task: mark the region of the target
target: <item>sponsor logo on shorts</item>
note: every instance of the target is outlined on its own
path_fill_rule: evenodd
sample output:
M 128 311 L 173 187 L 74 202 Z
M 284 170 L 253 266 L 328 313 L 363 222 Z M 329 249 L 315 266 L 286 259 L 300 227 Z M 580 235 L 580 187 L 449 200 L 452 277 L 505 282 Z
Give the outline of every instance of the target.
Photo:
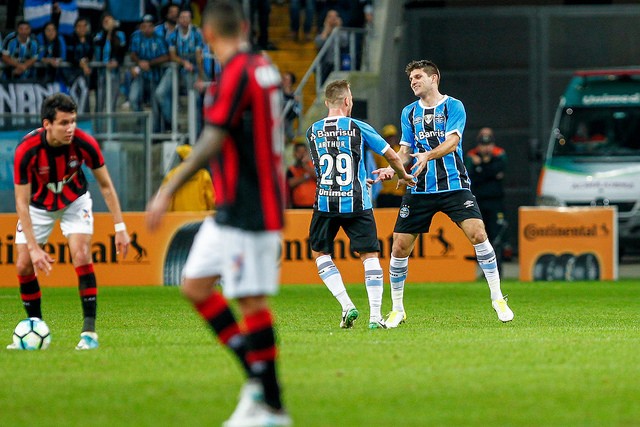
M 468 200 L 464 202 L 464 207 L 467 208 L 472 208 L 474 205 L 474 201 L 470 200 Z
M 402 218 L 406 218 L 409 216 L 410 212 L 409 206 L 408 205 L 404 205 L 400 208 L 399 215 Z

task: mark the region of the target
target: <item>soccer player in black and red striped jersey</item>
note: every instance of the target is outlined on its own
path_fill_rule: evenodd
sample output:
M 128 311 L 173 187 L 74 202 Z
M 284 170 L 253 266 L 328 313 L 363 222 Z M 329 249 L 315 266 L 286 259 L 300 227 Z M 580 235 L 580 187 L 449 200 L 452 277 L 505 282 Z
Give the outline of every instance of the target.
M 217 201 L 215 217 L 206 218 L 194 240 L 184 268 L 182 291 L 217 335 L 220 341 L 234 353 L 244 367 L 248 380 L 242 390 L 237 408 L 224 425 L 228 427 L 251 425 L 288 426 L 292 420 L 283 408 L 276 368 L 277 349 L 273 321 L 267 298 L 278 291 L 279 269 L 275 254 L 279 253 L 283 223 L 284 191 L 282 100 L 281 75 L 266 57 L 247 52 L 247 24 L 237 1 L 215 1 L 209 3 L 203 13 L 203 36 L 223 66 L 217 85 L 211 86 L 205 100 L 205 126 L 192 153 L 173 176 L 158 192 L 147 208 L 147 224 L 151 230 L 157 228 L 177 189 L 210 160 Z M 237 299 L 243 321 L 237 321 L 228 304 L 228 299 Z M 221 277 L 222 294 L 214 286 Z
M 91 256 L 91 242 L 93 231 L 92 199 L 87 189 L 87 180 L 81 167 L 84 163 L 91 169 L 114 220 L 116 250 L 126 256 L 130 239 L 123 220 L 120 204 L 97 141 L 89 134 L 77 128 L 76 116 L 77 106 L 68 95 L 58 93 L 44 99 L 41 114 L 43 126 L 29 133 L 16 148 L 14 162 L 14 181 L 16 208 L 18 219 L 15 242 L 18 254 L 16 264 L 21 297 L 28 316 L 42 318 L 40 288 L 37 277 L 37 271 L 49 274 L 55 261 L 42 247 L 47 241 L 58 218 L 62 232 L 67 239 L 74 268 L 78 276 L 84 321 L 80 341 L 75 349 L 82 350 L 97 348 L 98 340 L 95 325 L 97 302 L 97 286 Z

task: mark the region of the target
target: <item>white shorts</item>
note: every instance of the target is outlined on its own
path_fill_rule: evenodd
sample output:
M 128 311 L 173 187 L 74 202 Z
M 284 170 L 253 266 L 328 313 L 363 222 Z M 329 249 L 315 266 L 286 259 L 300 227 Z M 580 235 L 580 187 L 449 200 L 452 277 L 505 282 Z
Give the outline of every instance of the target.
M 71 234 L 88 234 L 93 235 L 93 230 L 94 220 L 92 212 L 92 200 L 88 191 L 63 209 L 52 212 L 29 206 L 29 211 L 34 233 L 37 243 L 42 245 L 46 243 L 53 229 L 55 222 L 60 218 L 60 225 L 63 235 L 66 237 Z M 17 222 L 15 244 L 25 244 L 27 243 L 20 221 Z
M 281 232 L 265 231 L 248 231 L 217 224 L 212 217 L 206 217 L 195 237 L 183 270 L 183 278 L 192 279 L 220 276 L 222 280 L 223 295 L 232 299 L 249 296 L 272 295 L 276 294 L 278 290 L 280 265 L 278 257 L 280 253 L 281 237 Z

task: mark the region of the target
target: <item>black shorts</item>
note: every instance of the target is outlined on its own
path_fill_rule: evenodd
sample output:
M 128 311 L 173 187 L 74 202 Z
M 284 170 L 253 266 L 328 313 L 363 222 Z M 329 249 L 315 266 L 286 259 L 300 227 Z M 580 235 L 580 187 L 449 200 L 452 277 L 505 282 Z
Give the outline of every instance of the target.
M 377 235 L 377 230 L 375 221 L 372 210 L 367 210 L 360 214 L 347 216 L 327 216 L 314 210 L 311 222 L 309 232 L 311 248 L 315 251 L 329 254 L 333 253 L 334 240 L 341 227 L 350 240 L 350 250 L 360 253 L 380 252 L 380 246 Z
M 438 212 L 442 212 L 449 216 L 452 221 L 458 223 L 464 220 L 473 218 L 482 219 L 475 196 L 469 190 L 462 190 L 435 194 L 406 194 L 403 198 L 394 229 L 396 233 L 416 234 L 428 232 L 434 215 Z

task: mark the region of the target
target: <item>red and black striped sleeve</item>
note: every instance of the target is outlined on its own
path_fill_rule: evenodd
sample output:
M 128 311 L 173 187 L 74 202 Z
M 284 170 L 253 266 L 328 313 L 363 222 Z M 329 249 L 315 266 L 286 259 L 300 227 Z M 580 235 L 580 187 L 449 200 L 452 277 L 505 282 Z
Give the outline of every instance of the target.
M 40 149 L 41 141 L 42 129 L 38 129 L 26 135 L 20 143 L 16 147 L 14 159 L 14 184 L 19 185 L 27 184 L 31 182 L 35 167 L 38 153 Z
M 92 136 L 86 132 L 80 129 L 76 129 L 74 138 L 74 142 L 76 145 L 82 158 L 87 166 L 92 169 L 96 169 L 104 165 L 104 158 L 97 140 Z

